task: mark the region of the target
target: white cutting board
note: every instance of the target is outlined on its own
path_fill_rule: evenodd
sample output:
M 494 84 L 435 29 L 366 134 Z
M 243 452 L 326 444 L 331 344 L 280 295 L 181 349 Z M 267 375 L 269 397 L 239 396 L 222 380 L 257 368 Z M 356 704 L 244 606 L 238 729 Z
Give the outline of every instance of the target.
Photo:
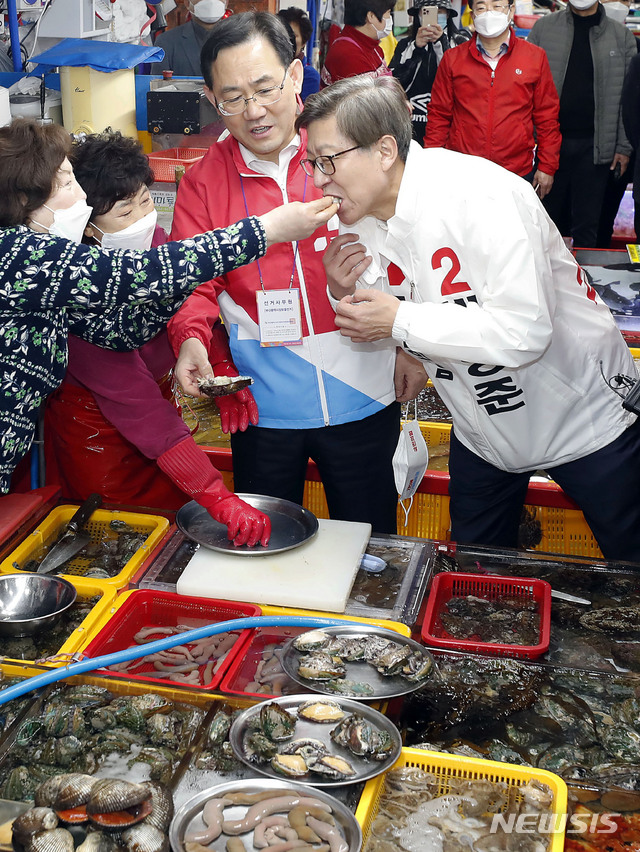
M 299 547 L 280 553 L 261 556 L 237 556 L 200 547 L 187 565 L 177 583 L 177 593 L 185 595 L 268 604 L 343 613 L 363 554 L 370 539 L 372 529 L 370 524 L 320 519 L 318 533 L 314 538 Z

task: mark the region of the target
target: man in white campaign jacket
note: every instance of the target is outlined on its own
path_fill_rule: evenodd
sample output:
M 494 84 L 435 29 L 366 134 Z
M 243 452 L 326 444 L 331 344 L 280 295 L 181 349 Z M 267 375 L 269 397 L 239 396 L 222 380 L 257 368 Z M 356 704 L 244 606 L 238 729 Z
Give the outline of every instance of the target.
M 410 117 L 402 91 L 389 79 L 351 78 L 310 97 L 296 125 L 308 129 L 308 161 L 303 164 L 325 194 L 340 198 L 341 232 L 325 254 L 329 293 L 341 332 L 357 342 L 391 338 L 422 362 L 453 417 L 450 460 L 452 540 L 513 547 L 530 473 L 545 468 L 583 511 L 606 558 L 640 561 L 640 423 L 606 383 L 618 374 L 637 378 L 634 362 L 606 306 L 601 302 L 528 183 L 489 161 L 440 149 L 422 150 L 411 138 Z M 402 272 L 397 285 L 388 268 L 391 263 Z

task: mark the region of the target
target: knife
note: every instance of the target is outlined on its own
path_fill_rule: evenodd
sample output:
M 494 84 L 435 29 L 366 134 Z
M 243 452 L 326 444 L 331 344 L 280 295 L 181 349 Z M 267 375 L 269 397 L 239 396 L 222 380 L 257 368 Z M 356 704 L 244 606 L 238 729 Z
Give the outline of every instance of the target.
M 42 574 L 50 573 L 76 554 L 92 539 L 90 533 L 82 529 L 94 511 L 102 505 L 102 499 L 101 495 L 93 493 L 85 500 L 71 518 L 62 537 L 53 545 L 38 567 L 37 573 Z

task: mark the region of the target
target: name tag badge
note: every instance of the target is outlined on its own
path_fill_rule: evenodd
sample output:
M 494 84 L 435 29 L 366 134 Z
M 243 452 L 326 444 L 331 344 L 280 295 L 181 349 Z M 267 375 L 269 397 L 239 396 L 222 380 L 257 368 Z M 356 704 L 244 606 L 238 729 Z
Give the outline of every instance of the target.
M 302 345 L 302 332 L 300 298 L 300 291 L 293 289 L 260 291 L 256 292 L 260 340 L 260 345 L 264 347 Z

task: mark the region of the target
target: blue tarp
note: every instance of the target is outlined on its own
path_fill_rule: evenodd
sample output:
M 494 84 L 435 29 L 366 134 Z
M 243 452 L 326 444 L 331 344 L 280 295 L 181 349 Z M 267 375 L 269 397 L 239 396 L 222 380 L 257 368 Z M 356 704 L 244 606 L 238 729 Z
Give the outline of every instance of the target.
M 32 59 L 40 65 L 49 67 L 62 66 L 76 67 L 81 66 L 88 66 L 96 70 L 104 72 L 133 68 L 141 63 L 150 62 L 160 62 L 164 57 L 164 52 L 162 48 L 137 45 L 67 38 Z

